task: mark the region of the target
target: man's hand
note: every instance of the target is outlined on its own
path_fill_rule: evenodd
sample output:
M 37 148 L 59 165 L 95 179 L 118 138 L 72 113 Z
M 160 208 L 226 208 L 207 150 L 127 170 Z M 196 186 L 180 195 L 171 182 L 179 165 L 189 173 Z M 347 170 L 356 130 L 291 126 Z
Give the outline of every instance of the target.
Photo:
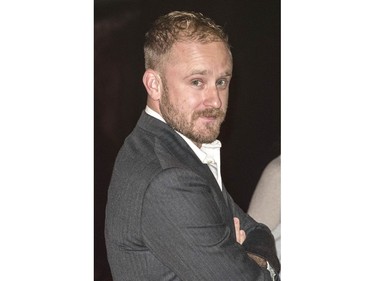
M 246 235 L 245 231 L 240 229 L 240 220 L 236 217 L 234 217 L 234 221 L 236 237 L 236 241 L 240 244 L 242 245 L 242 244 L 245 240 L 246 239 Z
M 240 244 L 242 245 L 246 238 L 246 234 L 245 231 L 240 229 L 240 220 L 236 217 L 234 217 L 234 221 L 236 236 L 236 241 Z M 264 268 L 267 268 L 267 264 L 266 260 L 258 256 L 251 253 L 248 253 L 249 258 L 253 259 L 258 265 Z

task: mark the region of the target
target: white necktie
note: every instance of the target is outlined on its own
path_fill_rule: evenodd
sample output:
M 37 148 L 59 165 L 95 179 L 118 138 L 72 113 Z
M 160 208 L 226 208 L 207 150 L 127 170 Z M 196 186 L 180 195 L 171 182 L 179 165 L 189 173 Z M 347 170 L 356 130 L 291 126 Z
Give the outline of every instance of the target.
M 220 170 L 220 149 L 221 145 L 218 141 L 218 143 L 207 145 L 203 145 L 201 148 L 202 151 L 206 153 L 206 157 L 203 161 L 203 163 L 207 164 L 217 181 L 221 189 L 222 189 L 222 182 Z

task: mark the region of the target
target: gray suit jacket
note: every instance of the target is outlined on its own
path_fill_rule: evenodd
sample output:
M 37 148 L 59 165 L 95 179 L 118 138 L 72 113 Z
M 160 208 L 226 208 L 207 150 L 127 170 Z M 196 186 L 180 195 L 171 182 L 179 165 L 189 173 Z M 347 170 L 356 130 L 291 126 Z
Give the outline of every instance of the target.
M 114 281 L 127 280 L 139 281 L 146 280 L 162 281 L 167 280 L 231 280 L 271 280 L 268 271 L 260 267 L 246 255 L 248 251 L 267 259 L 278 272 L 280 267 L 276 254 L 272 234 L 267 227 L 254 221 L 237 206 L 224 188 L 222 192 L 208 166 L 202 163 L 182 138 L 166 124 L 150 116 L 143 112 L 134 130 L 126 139 L 117 157 L 108 193 L 105 233 L 108 258 Z M 242 229 L 246 230 L 247 238 L 242 246 L 236 242 L 233 220 L 234 215 L 240 219 Z

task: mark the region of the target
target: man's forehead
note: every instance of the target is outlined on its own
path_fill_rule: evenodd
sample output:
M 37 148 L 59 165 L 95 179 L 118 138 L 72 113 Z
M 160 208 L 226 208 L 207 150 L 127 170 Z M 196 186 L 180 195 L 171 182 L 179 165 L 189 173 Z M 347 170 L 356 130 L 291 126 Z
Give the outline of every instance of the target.
M 169 63 L 173 66 L 177 64 L 183 64 L 190 65 L 190 72 L 204 75 L 208 73 L 212 65 L 217 64 L 215 65 L 221 64 L 222 68 L 226 68 L 221 71 L 224 74 L 230 75 L 232 71 L 232 57 L 230 51 L 223 42 L 212 42 L 208 43 L 192 42 L 177 42 L 166 56 L 164 61 Z M 206 60 L 209 65 L 206 65 Z

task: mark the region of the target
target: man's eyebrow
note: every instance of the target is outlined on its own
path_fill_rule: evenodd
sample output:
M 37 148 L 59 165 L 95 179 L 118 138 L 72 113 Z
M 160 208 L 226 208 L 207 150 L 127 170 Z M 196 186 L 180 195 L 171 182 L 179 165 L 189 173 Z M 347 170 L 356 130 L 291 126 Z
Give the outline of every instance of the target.
M 188 76 L 196 75 L 200 74 L 198 75 L 207 75 L 208 73 L 208 71 L 206 70 L 201 70 L 198 69 L 191 71 L 189 75 Z
M 232 76 L 232 72 L 228 71 L 224 72 L 221 76 L 225 77 L 228 76 Z
M 207 75 L 208 73 L 208 71 L 206 70 L 194 70 L 188 74 L 185 78 L 187 78 L 194 75 Z M 222 74 L 218 76 L 225 77 L 232 76 L 232 72 L 230 71 L 226 71 Z

